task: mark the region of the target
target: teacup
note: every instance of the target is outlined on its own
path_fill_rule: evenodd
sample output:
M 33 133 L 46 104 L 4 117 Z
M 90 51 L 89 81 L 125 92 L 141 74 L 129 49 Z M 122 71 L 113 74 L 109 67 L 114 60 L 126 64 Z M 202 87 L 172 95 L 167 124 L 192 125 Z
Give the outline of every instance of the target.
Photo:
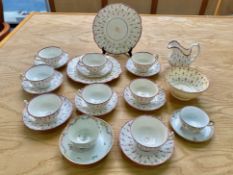
M 182 122 L 182 128 L 183 128 L 190 131 L 195 132 L 193 133 L 199 132 L 207 126 L 211 126 L 214 125 L 214 122 L 209 120 L 209 118 L 206 112 L 205 112 L 199 108 L 194 106 L 188 106 L 183 108 L 182 108 L 179 114 L 181 122 Z
M 131 134 L 134 140 L 137 144 L 138 148 L 145 151 L 150 151 L 158 149 L 167 141 L 169 136 L 169 132 L 167 128 L 163 123 L 163 122 L 158 119 L 151 116 L 148 116 L 144 115 L 139 117 L 134 120 L 131 126 Z
M 59 112 L 62 105 L 63 101 L 60 97 L 54 94 L 50 93 L 51 94 L 46 94 L 40 95 L 34 98 L 29 102 L 25 101 L 26 105 L 26 109 L 29 115 L 33 117 L 37 122 L 46 123 L 48 123 L 54 120 L 57 116 Z
M 138 103 L 142 104 L 146 104 L 150 103 L 157 94 L 158 94 L 159 90 L 158 85 L 147 79 L 145 79 L 141 78 L 143 79 L 138 79 L 134 80 L 130 83 L 129 88 L 133 96 Z
M 146 52 L 137 52 L 132 55 L 131 59 L 135 67 L 141 72 L 147 72 L 151 66 L 153 66 L 158 60 L 159 55 L 158 57 L 158 55 L 154 55 L 150 53 Z
M 51 66 L 56 66 L 59 62 L 63 56 L 64 52 L 60 47 L 52 46 L 44 48 L 39 51 L 38 52 L 36 55 L 36 59 L 45 63 Z
M 81 57 L 81 58 L 78 63 L 79 65 L 83 66 L 87 69 L 92 73 L 99 73 L 106 65 L 108 61 L 109 63 L 109 59 L 107 59 L 105 55 L 98 53 L 88 53 Z
M 71 125 L 68 131 L 68 137 L 69 139 L 76 148 L 89 148 L 95 145 L 97 139 L 99 135 L 99 128 L 97 122 L 95 118 L 88 116 L 84 115 L 82 116 L 81 116 Z
M 92 84 L 85 87 L 81 90 L 78 93 L 78 94 L 88 105 L 90 107 L 97 110 L 103 108 L 108 102 L 111 98 L 113 94 L 113 92 L 111 88 L 108 85 L 104 84 Z
M 50 83 L 53 78 L 54 74 L 54 68 L 48 65 L 44 64 L 40 65 L 38 65 L 30 67 L 24 74 L 21 74 L 21 79 L 24 81 L 29 81 L 34 87 L 39 88 L 46 88 L 48 87 Z

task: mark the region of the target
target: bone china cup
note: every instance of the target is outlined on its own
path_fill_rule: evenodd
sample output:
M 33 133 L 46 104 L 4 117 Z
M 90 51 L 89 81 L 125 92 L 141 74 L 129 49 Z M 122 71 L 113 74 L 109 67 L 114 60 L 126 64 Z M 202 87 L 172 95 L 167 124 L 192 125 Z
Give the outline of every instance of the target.
M 154 97 L 158 94 L 159 90 L 158 86 L 156 84 L 149 80 L 145 79 L 138 79 L 134 80 L 130 83 L 129 88 L 132 94 L 136 101 L 142 104 L 147 104 L 151 102 Z
M 155 150 L 162 146 L 167 140 L 169 135 L 169 133 L 167 127 L 158 119 L 151 116 L 140 116 L 134 120 L 131 126 L 131 134 L 134 140 L 139 148 L 145 151 Z
M 199 108 L 194 106 L 188 106 L 183 108 L 182 108 L 180 112 L 180 119 L 182 123 L 182 127 L 185 129 L 189 130 L 193 132 L 199 132 L 207 126 L 215 124 L 211 121 L 210 121 L 208 116 L 206 112 L 205 112 Z
M 158 55 L 154 55 L 150 53 L 146 52 L 136 52 L 136 54 L 135 52 L 131 58 L 131 60 L 132 60 L 135 67 L 141 72 L 147 72 L 150 67 L 154 65 L 153 64 L 157 61 L 158 61 Z
M 80 116 L 74 124 L 69 128 L 68 132 L 68 136 L 73 145 L 78 148 L 88 148 L 92 147 L 95 143 L 97 139 L 99 134 L 99 130 L 97 122 L 93 117 L 87 116 Z
M 47 123 L 54 120 L 59 112 L 60 109 L 62 104 L 62 99 L 58 96 L 54 94 L 50 93 L 51 94 L 46 94 L 40 95 L 34 98 L 28 103 L 27 104 L 27 110 L 30 115 L 38 121 L 40 122 Z
M 33 66 L 27 70 L 23 75 L 22 73 L 22 79 L 25 81 L 29 81 L 34 87 L 39 88 L 46 88 L 48 87 L 50 83 L 53 78 L 54 72 L 54 68 L 53 68 L 48 65 L 43 64 L 41 65 Z
M 60 60 L 62 57 L 64 52 L 63 51 L 61 48 L 55 46 L 52 46 L 44 48 L 39 51 L 38 52 L 36 56 L 36 60 L 37 59 L 44 62 L 45 63 L 49 65 L 53 66 L 57 65 Z
M 113 93 L 112 89 L 107 85 L 103 84 L 92 84 L 85 87 L 81 90 L 79 92 L 79 96 L 91 107 L 97 109 L 99 109 L 105 106 L 111 98 Z
M 87 54 L 86 54 L 82 57 L 78 63 L 79 64 L 85 67 L 92 73 L 98 73 L 104 68 L 106 64 L 109 60 L 102 54 L 96 53 L 89 53 Z

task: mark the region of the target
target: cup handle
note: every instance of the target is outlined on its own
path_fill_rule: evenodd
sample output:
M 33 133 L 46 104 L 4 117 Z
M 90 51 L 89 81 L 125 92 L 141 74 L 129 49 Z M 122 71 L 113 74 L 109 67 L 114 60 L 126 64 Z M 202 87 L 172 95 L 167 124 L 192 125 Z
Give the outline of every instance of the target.
M 83 99 L 82 94 L 82 89 L 79 89 L 77 93 L 78 96 L 82 99 Z
M 113 68 L 113 64 L 112 61 L 110 61 L 107 57 L 107 63 L 110 63 L 111 67 L 111 70 Z
M 172 131 L 170 131 L 169 136 L 169 138 L 174 138 L 174 132 Z
M 29 102 L 26 100 L 24 100 L 25 107 L 26 106 L 28 106 Z
M 192 50 L 194 48 L 196 48 L 196 54 L 192 55 L 191 56 L 191 61 L 194 61 L 200 54 L 200 47 L 199 43 L 195 43 L 191 45 Z M 193 52 L 193 50 L 191 51 Z M 193 54 L 194 53 L 192 53 L 192 54 Z
M 155 58 L 157 62 L 159 59 L 159 55 L 157 54 L 153 54 L 153 55 Z
M 215 122 L 214 121 L 210 121 L 208 124 L 208 126 L 214 126 Z
M 24 74 L 22 73 L 21 72 L 20 77 L 21 81 L 27 81 L 27 79 L 26 79 Z
M 84 66 L 83 59 L 82 61 L 83 56 L 80 56 L 82 57 L 78 60 L 78 64 L 81 66 Z

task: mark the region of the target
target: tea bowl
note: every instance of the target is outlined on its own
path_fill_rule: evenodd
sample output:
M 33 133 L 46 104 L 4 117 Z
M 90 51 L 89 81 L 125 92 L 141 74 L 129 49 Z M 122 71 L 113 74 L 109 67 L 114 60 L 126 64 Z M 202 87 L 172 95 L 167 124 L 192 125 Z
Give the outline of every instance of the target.
M 51 66 L 56 66 L 61 59 L 64 53 L 64 52 L 60 47 L 52 46 L 48 46 L 50 47 L 46 47 L 38 51 L 36 55 L 36 59 L 45 63 Z
M 195 69 L 190 67 L 174 67 L 170 69 L 169 69 L 167 73 L 166 74 L 166 81 L 169 86 L 172 95 L 176 98 L 183 101 L 187 101 L 195 98 L 199 96 L 205 91 L 208 89 L 209 85 L 209 81 L 206 76 Z
M 90 84 L 92 85 L 87 85 L 87 86 L 80 90 L 79 90 L 78 94 L 88 105 L 88 106 L 97 110 L 103 108 L 109 101 L 112 97 L 113 93 L 112 89 L 107 85 L 105 84 Z
M 162 121 L 156 118 L 151 116 L 144 115 L 136 118 L 133 122 L 130 129 L 132 137 L 137 144 L 138 148 L 145 151 L 151 151 L 159 149 L 168 139 L 169 135 L 169 132 L 167 128 L 163 123 Z
M 136 79 L 131 82 L 129 86 L 130 91 L 137 102 L 141 103 L 142 104 L 147 104 L 151 102 L 154 97 L 158 94 L 159 90 L 158 85 L 151 81 L 147 79 L 141 78 L 140 79 Z
M 131 59 L 134 65 L 138 70 L 138 71 L 143 72 L 147 72 L 151 66 L 153 66 L 158 60 L 158 55 L 154 55 L 148 52 L 137 52 L 132 55 Z
M 201 109 L 197 107 L 193 106 L 187 106 L 183 108 L 182 108 L 179 113 L 180 120 L 182 124 L 182 127 L 187 130 L 191 131 L 195 133 L 199 132 L 207 126 L 213 125 L 214 123 L 214 122 L 209 120 L 209 117 L 207 113 Z
M 50 66 L 45 64 L 40 64 L 42 65 L 36 65 L 31 67 L 23 74 L 21 74 L 21 77 L 22 81 L 28 81 L 36 88 L 46 88 L 48 87 L 50 83 L 53 78 L 55 72 L 53 67 Z
M 98 124 L 95 118 L 90 116 L 84 115 L 82 116 L 80 116 L 74 124 L 70 126 L 69 130 L 68 131 L 68 135 L 69 139 L 73 145 L 77 148 L 90 148 L 95 145 L 97 139 L 99 135 L 99 129 Z
M 35 97 L 30 101 L 29 102 L 25 101 L 26 105 L 26 109 L 29 115 L 33 117 L 36 121 L 43 123 L 48 123 L 54 120 L 58 114 L 62 105 L 63 101 L 60 97 L 55 94 L 50 93 L 48 94 L 43 94 L 36 97 Z

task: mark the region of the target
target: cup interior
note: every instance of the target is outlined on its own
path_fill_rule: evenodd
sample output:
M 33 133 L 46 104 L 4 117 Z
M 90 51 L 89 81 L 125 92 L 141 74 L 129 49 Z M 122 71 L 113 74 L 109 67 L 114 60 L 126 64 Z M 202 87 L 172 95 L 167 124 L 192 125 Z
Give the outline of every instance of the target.
M 82 92 L 82 96 L 86 102 L 93 104 L 98 104 L 103 103 L 110 99 L 112 95 L 112 91 L 110 87 L 104 84 L 93 84 L 85 87 Z
M 151 54 L 146 52 L 137 52 L 139 53 L 134 53 L 132 57 L 131 58 L 133 61 L 139 64 L 153 64 L 155 62 L 155 58 L 154 55 Z
M 60 97 L 54 94 L 45 94 L 36 97 L 29 102 L 28 107 L 28 112 L 32 115 L 36 117 L 43 117 L 51 115 L 55 113 L 61 107 L 62 101 Z
M 199 108 L 192 106 L 187 106 L 189 107 L 184 107 L 180 112 L 180 116 L 185 123 L 193 127 L 197 128 L 201 128 L 207 126 L 209 122 L 209 118 L 207 114 L 202 110 Z
M 159 90 L 157 85 L 151 81 L 146 79 L 136 79 L 138 80 L 134 80 L 130 85 L 130 90 L 135 94 L 138 96 L 143 97 L 151 97 L 155 96 L 158 92 Z
M 84 55 L 82 59 L 82 60 L 85 65 L 92 66 L 100 66 L 106 63 L 106 59 L 108 59 L 102 54 L 94 53 L 91 53 Z
M 158 147 L 165 143 L 168 137 L 168 131 L 165 125 L 159 120 L 155 118 L 147 116 L 141 116 L 134 120 L 131 127 L 131 133 L 136 142 L 137 142 L 142 145 L 148 147 Z
M 41 50 L 40 50 L 38 54 L 39 56 L 40 57 L 48 59 L 54 58 L 60 56 L 62 53 L 63 52 L 61 48 L 52 46 L 53 47 L 48 47 Z
M 27 79 L 31 81 L 38 81 L 46 79 L 53 75 L 54 71 L 55 70 L 51 67 L 47 65 L 37 65 L 39 66 L 35 66 L 29 69 L 25 74 L 26 79 Z
M 73 142 L 80 145 L 85 145 L 92 142 L 97 139 L 99 133 L 99 129 L 98 126 L 97 121 L 96 121 L 91 117 L 80 117 L 74 124 L 70 126 L 68 133 L 69 133 L 69 139 Z

